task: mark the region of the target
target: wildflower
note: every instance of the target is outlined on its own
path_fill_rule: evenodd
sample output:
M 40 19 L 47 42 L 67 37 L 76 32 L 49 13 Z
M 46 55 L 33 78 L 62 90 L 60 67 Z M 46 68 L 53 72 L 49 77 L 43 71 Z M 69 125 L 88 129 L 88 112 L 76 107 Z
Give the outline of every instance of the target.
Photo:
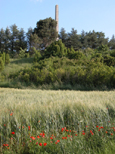
M 6 125 L 7 124 L 4 124 L 4 128 Z
M 39 143 L 40 146 L 42 146 L 42 143 Z
M 44 143 L 44 146 L 48 145 L 46 144 L 48 143 Z
M 107 130 L 106 133 L 108 133 Z
M 70 137 L 70 135 L 67 136 Z
M 38 143 L 39 142 L 36 142 L 36 146 Z
M 67 132 L 70 130 L 65 130 Z
M 38 135 L 37 138 L 40 138 Z
M 77 134 L 74 135 L 77 136 Z
M 98 128 L 100 126 L 95 126 Z
M 28 130 L 30 130 L 30 126 L 28 126 Z
M 82 135 L 85 135 L 85 132 L 83 132 Z
M 67 139 L 67 137 L 64 138 Z
M 45 133 L 40 133 L 40 136 L 45 137 Z
M 57 143 L 61 142 L 59 141 L 61 140 L 57 140 Z
M 10 133 L 14 135 L 16 133 L 14 132 Z
M 33 141 L 34 139 L 35 141 L 35 137 L 31 137 Z
M 94 135 L 93 131 L 91 134 Z
M 65 139 L 65 137 L 62 137 L 62 139 Z
M 57 142 L 54 143 L 57 144 Z
M 10 116 L 14 115 L 13 114 L 13 113 L 14 112 L 10 113 Z
M 110 134 L 113 135 L 113 133 Z
M 53 137 L 50 137 L 50 139 L 53 139 Z
M 87 125 L 86 127 L 88 127 Z
M 68 131 L 71 132 L 71 130 Z

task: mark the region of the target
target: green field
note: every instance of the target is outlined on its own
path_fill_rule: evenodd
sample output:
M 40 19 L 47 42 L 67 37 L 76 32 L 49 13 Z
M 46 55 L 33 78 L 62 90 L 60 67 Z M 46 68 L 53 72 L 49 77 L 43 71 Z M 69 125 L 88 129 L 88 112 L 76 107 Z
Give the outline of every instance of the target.
M 43 90 L 23 90 L 6 88 L 0 88 L 0 145 L 1 145 L 0 149 L 1 153 L 10 154 L 14 153 L 24 154 L 28 153 L 33 154 L 33 153 L 37 154 L 42 153 L 46 154 L 51 153 L 51 154 L 62 153 L 66 154 L 97 153 L 109 153 L 113 154 L 115 152 L 115 148 L 114 144 L 115 140 L 115 91 L 102 91 L 104 92 L 96 91 L 87 92 L 75 91 L 65 91 L 57 90 L 59 91 Z

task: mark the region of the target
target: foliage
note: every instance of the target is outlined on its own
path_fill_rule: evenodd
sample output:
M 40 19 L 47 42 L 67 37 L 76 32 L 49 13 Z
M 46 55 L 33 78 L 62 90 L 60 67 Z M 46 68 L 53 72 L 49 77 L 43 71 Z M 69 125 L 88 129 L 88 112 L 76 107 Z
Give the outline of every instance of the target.
M 25 53 L 27 49 L 23 49 L 20 47 L 19 53 L 19 57 L 22 58 L 24 58 L 26 53 Z
M 4 68 L 4 63 L 1 57 L 0 58 L 0 70 L 1 72 Z
M 6 53 L 5 58 L 5 64 L 9 64 L 10 62 L 10 58 L 8 53 Z

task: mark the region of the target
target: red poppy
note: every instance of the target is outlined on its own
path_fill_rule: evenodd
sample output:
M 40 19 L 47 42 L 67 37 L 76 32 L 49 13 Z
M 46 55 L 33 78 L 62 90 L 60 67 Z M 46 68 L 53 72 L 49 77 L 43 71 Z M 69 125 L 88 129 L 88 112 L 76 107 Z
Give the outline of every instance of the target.
M 10 116 L 14 115 L 13 114 L 13 113 L 14 112 L 10 113 Z
M 82 135 L 85 135 L 85 132 L 83 132 Z
M 74 135 L 77 136 L 77 134 Z
M 67 139 L 67 137 L 64 138 Z
M 110 134 L 113 135 L 113 133 Z
M 33 141 L 34 139 L 35 141 L 35 137 L 31 137 Z
M 37 138 L 40 138 L 38 135 Z
M 44 143 L 44 146 L 48 145 L 46 144 L 48 143 Z
M 57 143 L 61 142 L 59 141 L 61 140 L 57 140 Z
M 28 126 L 28 130 L 30 130 L 30 126 Z
M 10 133 L 13 134 L 15 134 L 15 132 Z
M 53 137 L 50 137 L 50 139 L 53 139 Z
M 40 146 L 42 146 L 42 143 L 39 143 Z
M 106 133 L 108 133 L 107 130 Z
M 98 128 L 100 126 L 95 126 Z

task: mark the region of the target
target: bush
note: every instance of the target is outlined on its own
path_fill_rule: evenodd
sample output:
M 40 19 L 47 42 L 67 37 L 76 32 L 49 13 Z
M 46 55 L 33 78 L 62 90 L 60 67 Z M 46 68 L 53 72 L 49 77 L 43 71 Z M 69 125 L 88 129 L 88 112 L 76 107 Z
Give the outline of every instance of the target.
M 5 57 L 5 64 L 11 63 L 10 62 L 10 58 L 8 52 Z
M 20 58 L 24 58 L 25 57 L 25 53 L 27 49 L 22 49 L 20 46 L 19 56 Z
M 4 68 L 4 63 L 1 57 L 0 58 L 0 70 L 1 72 Z

